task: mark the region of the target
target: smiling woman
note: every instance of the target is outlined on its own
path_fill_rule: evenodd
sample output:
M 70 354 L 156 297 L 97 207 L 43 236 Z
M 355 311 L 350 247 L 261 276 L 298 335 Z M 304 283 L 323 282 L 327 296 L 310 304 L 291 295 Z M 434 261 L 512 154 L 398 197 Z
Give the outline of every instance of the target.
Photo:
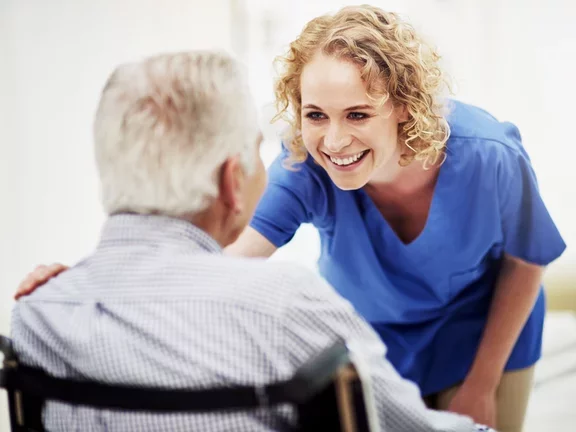
M 350 61 L 319 52 L 304 66 L 300 79 L 302 96 L 301 131 L 302 141 L 307 151 L 330 175 L 335 184 L 343 190 L 358 189 L 368 183 L 377 168 L 391 165 L 393 169 L 399 166 L 397 162 L 402 152 L 402 147 L 398 145 L 398 135 L 399 125 L 408 119 L 407 111 L 404 106 L 394 107 L 391 100 L 385 100 L 383 104 L 375 105 L 371 100 L 357 65 Z
M 444 82 L 437 55 L 408 24 L 396 15 L 371 6 L 351 7 L 312 20 L 279 60 L 283 68 L 275 86 L 280 116 L 291 122 L 292 128 L 283 143 L 282 153 L 269 168 L 269 184 L 250 226 L 229 252 L 250 256 L 267 256 L 290 241 L 301 224 L 310 223 L 317 228 L 322 242 L 319 271 L 373 326 L 388 347 L 388 357 L 403 376 L 418 384 L 430 407 L 455 411 L 508 432 L 521 431 L 530 391 L 533 367 L 540 357 L 544 302 L 541 280 L 542 268 L 560 256 L 566 247 L 539 193 L 537 180 L 516 126 L 501 122 L 481 108 L 441 98 Z

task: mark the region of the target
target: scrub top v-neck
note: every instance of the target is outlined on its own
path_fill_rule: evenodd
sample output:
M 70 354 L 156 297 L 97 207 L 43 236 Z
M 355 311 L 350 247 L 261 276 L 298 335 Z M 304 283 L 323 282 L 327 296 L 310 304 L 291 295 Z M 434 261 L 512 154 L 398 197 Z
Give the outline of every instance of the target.
M 406 244 L 398 236 L 364 190 L 344 191 L 337 188 L 324 170 L 309 158 L 291 170 L 283 165 L 288 152 L 284 149 L 269 169 L 269 184 L 250 225 L 279 248 L 287 243 L 302 223 L 312 223 L 319 230 L 321 242 L 320 272 L 356 309 L 377 331 L 388 348 L 388 358 L 403 376 L 417 383 L 425 396 L 451 386 L 464 379 L 473 361 L 486 321 L 503 253 L 540 265 L 546 265 L 562 254 L 565 245 L 539 194 L 536 178 L 516 127 L 509 123 L 501 123 L 483 110 L 454 101 L 448 120 L 451 130 L 446 159 L 440 170 L 424 228 L 414 240 Z M 514 348 L 506 367 L 509 371 L 533 365 L 541 355 L 542 328 L 545 308 L 542 289 L 535 306 Z

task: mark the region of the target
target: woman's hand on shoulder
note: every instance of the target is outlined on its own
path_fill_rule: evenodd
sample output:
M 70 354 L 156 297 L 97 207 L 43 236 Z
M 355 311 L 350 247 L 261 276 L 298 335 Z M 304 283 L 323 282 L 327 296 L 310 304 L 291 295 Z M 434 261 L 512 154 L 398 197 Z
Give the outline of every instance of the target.
M 39 265 L 30 273 L 26 277 L 20 284 L 14 298 L 17 300 L 22 297 L 30 294 L 49 280 L 68 269 L 68 267 L 59 263 L 55 263 L 48 266 L 44 265 Z

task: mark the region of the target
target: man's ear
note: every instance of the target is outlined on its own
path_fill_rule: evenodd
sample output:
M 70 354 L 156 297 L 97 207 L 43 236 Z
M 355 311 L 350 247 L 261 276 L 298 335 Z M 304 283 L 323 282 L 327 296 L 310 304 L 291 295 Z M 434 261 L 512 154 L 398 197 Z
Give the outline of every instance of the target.
M 242 212 L 244 204 L 242 198 L 242 194 L 244 186 L 244 174 L 238 159 L 238 157 L 231 157 L 226 160 L 222 166 L 220 172 L 220 181 L 219 188 L 220 198 L 226 207 L 236 214 Z

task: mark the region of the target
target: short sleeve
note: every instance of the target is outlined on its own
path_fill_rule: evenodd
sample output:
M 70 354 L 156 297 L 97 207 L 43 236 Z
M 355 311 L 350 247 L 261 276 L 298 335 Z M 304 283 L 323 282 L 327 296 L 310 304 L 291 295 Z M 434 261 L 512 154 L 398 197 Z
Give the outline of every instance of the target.
M 297 164 L 292 168 L 287 168 L 284 163 L 288 155 L 287 151 L 283 150 L 268 169 L 268 184 L 251 221 L 250 226 L 261 234 L 277 247 L 281 247 L 290 241 L 302 223 L 312 223 L 318 227 L 324 226 L 329 215 L 328 208 L 329 196 L 322 173 L 310 166 L 312 162 L 308 161 L 303 163 Z
M 500 204 L 504 242 L 504 251 L 508 254 L 531 263 L 544 266 L 549 264 L 556 259 L 564 252 L 566 245 L 550 214 L 547 209 L 540 194 L 535 173 L 528 156 L 521 146 L 517 150 L 508 148 L 502 160 L 499 175 Z

